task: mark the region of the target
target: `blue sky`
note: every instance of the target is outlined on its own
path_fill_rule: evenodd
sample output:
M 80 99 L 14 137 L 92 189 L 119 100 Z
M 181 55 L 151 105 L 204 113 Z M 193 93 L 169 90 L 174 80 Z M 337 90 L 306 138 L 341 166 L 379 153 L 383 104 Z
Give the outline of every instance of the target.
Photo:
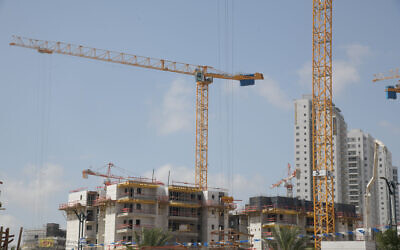
M 35 227 L 51 221 L 66 224 L 62 213 L 57 210 L 59 204 L 67 200 L 68 191 L 81 187 L 94 187 L 102 182 L 100 178 L 81 179 L 81 170 L 92 166 L 96 168 L 112 162 L 136 175 L 149 175 L 154 168 L 157 176 L 163 180 L 170 169 L 173 180 L 191 181 L 194 174 L 194 125 L 195 84 L 192 77 L 60 55 L 42 55 L 32 50 L 8 46 L 12 34 L 46 40 L 61 41 L 141 55 L 197 64 L 210 65 L 229 72 L 263 72 L 266 79 L 251 87 L 238 87 L 237 83 L 215 80 L 210 89 L 209 140 L 209 178 L 212 186 L 224 186 L 232 190 L 235 197 L 245 200 L 250 195 L 284 193 L 284 190 L 270 190 L 269 186 L 284 176 L 286 164 L 293 161 L 293 100 L 311 91 L 310 77 L 312 16 L 311 1 L 210 1 L 60 1 L 40 0 L 34 1 L 0 0 L 0 147 L 1 157 L 0 178 L 3 182 L 1 200 L 8 209 L 0 214 L 0 223 Z M 399 45 L 400 1 L 343 0 L 334 2 L 334 102 L 341 108 L 349 129 L 360 128 L 384 142 L 393 153 L 393 163 L 400 166 L 400 119 L 398 115 L 399 102 L 385 100 L 384 86 L 394 82 L 371 83 L 373 74 L 399 67 Z

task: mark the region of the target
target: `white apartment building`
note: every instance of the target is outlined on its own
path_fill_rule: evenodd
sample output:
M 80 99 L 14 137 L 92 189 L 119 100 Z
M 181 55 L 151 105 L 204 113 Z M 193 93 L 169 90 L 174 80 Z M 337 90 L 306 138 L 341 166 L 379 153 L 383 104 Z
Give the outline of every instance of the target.
M 378 211 L 379 225 L 388 225 L 390 220 L 391 212 L 390 197 L 386 182 L 382 178 L 386 178 L 390 181 L 393 179 L 392 157 L 391 153 L 384 144 L 380 142 L 378 164 L 378 179 L 379 177 L 378 185 Z
M 161 228 L 169 232 L 172 236 L 171 243 L 202 243 L 219 242 L 220 236 L 214 231 L 228 229 L 228 213 L 233 207 L 226 191 L 215 189 L 203 191 L 196 187 L 184 185 L 173 185 L 167 186 L 159 182 L 141 180 L 129 181 L 108 185 L 98 191 L 81 191 L 70 193 L 68 203 L 60 205 L 60 210 L 66 211 L 67 225 L 67 238 L 66 249 L 76 249 L 78 241 L 79 220 L 76 214 L 83 212 L 86 216 L 83 228 L 83 239 L 88 244 L 104 244 L 104 250 L 109 246 L 115 246 L 119 242 L 133 242 L 135 232 L 140 234 L 143 228 Z
M 348 173 L 347 182 L 348 188 L 347 199 L 350 204 L 355 205 L 358 214 L 364 214 L 364 197 L 366 189 L 366 186 L 371 178 L 373 173 L 375 138 L 359 129 L 353 129 L 348 132 L 347 147 L 348 145 Z M 373 187 L 373 191 L 371 193 L 371 207 L 370 211 L 378 211 L 376 200 L 377 187 Z M 374 225 L 380 223 L 376 213 L 371 213 L 371 224 Z
M 348 169 L 349 173 L 348 178 L 348 185 L 349 189 L 348 196 L 349 203 L 355 205 L 358 213 L 361 214 L 364 212 L 364 197 L 367 184 L 371 178 L 373 173 L 374 157 L 374 146 L 377 141 L 379 145 L 378 160 L 378 179 L 372 190 L 373 190 L 371 200 L 371 224 L 377 227 L 382 227 L 389 224 L 390 216 L 390 198 L 386 183 L 381 177 L 386 178 L 390 181 L 397 180 L 397 168 L 392 168 L 392 158 L 391 153 L 383 143 L 375 139 L 370 135 L 359 129 L 354 129 L 348 132 Z M 398 201 L 394 209 L 398 211 Z
M 297 198 L 308 200 L 312 200 L 312 119 L 312 95 L 303 95 L 302 98 L 294 101 L 295 108 L 294 135 L 295 166 L 298 172 L 297 176 L 296 191 Z M 340 109 L 334 106 L 333 109 L 333 152 L 334 176 L 335 202 L 343 203 L 347 202 L 347 192 L 345 182 L 345 178 L 347 174 L 347 156 L 347 146 L 346 142 L 347 134 L 347 125 L 341 113 Z

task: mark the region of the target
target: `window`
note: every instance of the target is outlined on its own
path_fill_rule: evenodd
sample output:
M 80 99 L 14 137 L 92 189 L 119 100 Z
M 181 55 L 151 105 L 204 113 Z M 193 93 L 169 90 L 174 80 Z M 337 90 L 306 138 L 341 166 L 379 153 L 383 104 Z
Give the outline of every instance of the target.
M 137 218 L 136 223 L 137 226 L 140 225 L 140 219 L 139 221 Z
M 137 188 L 137 194 L 141 194 L 141 188 Z
M 296 154 L 299 154 L 299 151 L 296 151 Z
M 92 230 L 92 225 L 87 225 L 86 227 L 86 231 L 87 229 L 88 231 Z
M 297 132 L 296 135 L 297 136 L 300 134 Z
M 139 204 L 136 204 L 136 208 L 137 210 L 141 210 L 141 204 L 137 203 Z
M 213 201 L 215 198 L 215 196 L 213 194 L 212 197 Z
M 214 230 L 214 224 L 212 224 L 211 227 L 212 230 Z

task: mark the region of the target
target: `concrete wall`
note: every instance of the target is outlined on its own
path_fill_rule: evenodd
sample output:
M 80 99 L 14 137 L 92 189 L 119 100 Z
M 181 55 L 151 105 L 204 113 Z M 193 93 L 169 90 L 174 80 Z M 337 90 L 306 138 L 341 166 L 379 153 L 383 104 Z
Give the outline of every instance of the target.
M 338 250 L 336 249 L 345 250 L 376 250 L 374 242 L 356 241 L 322 241 L 321 249 L 324 250 Z

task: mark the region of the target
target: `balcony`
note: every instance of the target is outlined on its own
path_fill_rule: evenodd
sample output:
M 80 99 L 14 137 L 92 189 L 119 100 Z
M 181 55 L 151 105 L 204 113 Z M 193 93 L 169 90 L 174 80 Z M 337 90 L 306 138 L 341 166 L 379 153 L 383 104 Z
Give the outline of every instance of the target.
M 297 225 L 297 223 L 295 219 L 293 220 L 279 219 L 279 220 L 275 217 L 270 217 L 272 218 L 267 218 L 264 222 L 262 226 L 263 228 L 274 227 L 275 227 L 275 225 L 290 227 L 298 226 Z
M 117 217 L 123 217 L 137 215 L 144 215 L 155 216 L 156 214 L 156 212 L 154 208 L 150 209 L 135 209 L 127 208 L 123 208 L 117 213 Z
M 136 231 L 138 232 L 142 230 L 142 228 L 152 228 L 155 226 L 151 225 L 142 225 L 124 224 L 119 224 L 121 225 L 117 225 L 116 230 L 117 233 L 130 233 L 134 231 Z
M 180 219 L 193 220 L 197 220 L 198 218 L 197 212 L 185 211 L 169 211 L 169 218 L 172 219 Z
M 157 195 L 143 195 L 139 194 L 131 195 L 128 193 L 124 193 L 118 198 L 117 202 L 120 203 L 133 203 L 152 204 L 156 204 L 158 199 L 157 200 Z

